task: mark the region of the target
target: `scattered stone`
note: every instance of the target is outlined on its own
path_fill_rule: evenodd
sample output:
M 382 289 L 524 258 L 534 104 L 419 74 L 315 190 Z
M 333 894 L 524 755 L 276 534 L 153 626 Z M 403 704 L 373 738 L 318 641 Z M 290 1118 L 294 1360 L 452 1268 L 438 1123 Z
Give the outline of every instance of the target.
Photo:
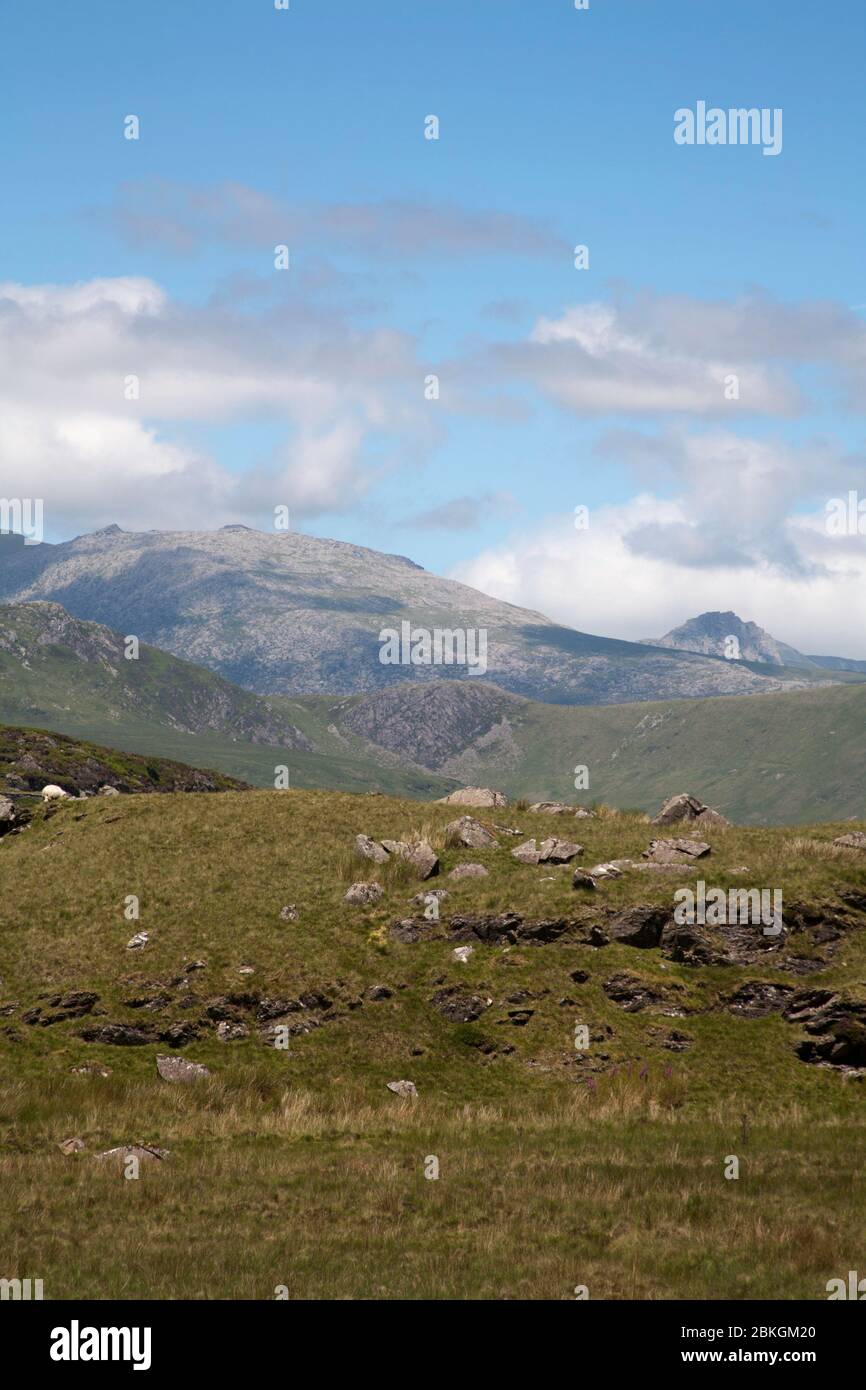
M 22 1015 L 22 1021 L 30 1025 L 48 1026 L 71 1019 L 78 1019 L 90 1013 L 99 999 L 99 995 L 91 991 L 73 991 L 68 993 L 55 995 L 50 998 L 48 1007 L 54 1012 L 44 1012 L 41 1006 L 25 1011 Z
M 105 784 L 99 788 L 98 795 L 104 797 L 111 797 L 120 795 L 119 789 L 109 784 Z
M 450 986 L 438 991 L 431 999 L 431 1005 L 450 1023 L 467 1023 L 476 1020 L 493 1002 L 491 998 L 472 993 L 467 993 L 457 986 Z
M 661 1042 L 661 1047 L 674 1052 L 682 1052 L 688 1049 L 691 1045 L 693 1040 L 690 1036 L 678 1031 L 672 1030 Z
M 702 826 L 721 828 L 729 827 L 731 822 L 719 813 L 705 805 L 689 794 L 678 794 L 665 801 L 660 811 L 652 820 L 652 824 L 663 826 L 681 822 L 696 823 Z
M 574 871 L 572 879 L 572 888 L 590 891 L 595 891 L 597 888 L 596 880 L 591 873 L 581 867 L 577 867 Z
M 554 802 L 540 802 L 530 805 L 528 809 L 530 813 L 541 814 L 571 815 L 577 818 L 595 818 L 595 813 L 585 808 L 564 803 Z
M 592 867 L 589 871 L 590 876 L 595 880 L 602 879 L 615 879 L 622 876 L 623 870 L 618 863 L 611 861 L 598 864 Z
M 537 945 L 547 944 L 570 932 L 576 924 L 568 919 L 545 919 L 528 923 L 516 913 L 504 913 L 493 915 L 455 915 L 448 924 L 448 932 L 457 940 L 479 942 L 490 945 L 515 944 L 519 943 Z
M 438 800 L 438 804 L 462 805 L 480 808 L 499 808 L 504 807 L 508 804 L 508 800 L 504 793 L 487 788 L 471 787 L 466 787 L 457 790 Z
M 497 845 L 496 836 L 478 821 L 470 816 L 464 816 L 446 825 L 444 833 L 446 842 L 450 847 L 481 849 Z
M 117 1046 L 137 1046 L 146 1045 L 157 1041 L 155 1030 L 150 1027 L 133 1026 L 123 1023 L 107 1023 L 84 1029 L 79 1035 L 85 1042 L 94 1042 Z
M 191 1021 L 172 1023 L 163 1031 L 158 1034 L 159 1041 L 175 1048 L 183 1047 L 196 1040 L 200 1037 L 200 1030 L 197 1024 Z
M 344 897 L 344 902 L 358 906 L 367 906 L 375 903 L 385 894 L 382 886 L 375 882 L 356 882 L 351 885 Z
M 372 1001 L 376 1002 L 385 1000 L 393 997 L 393 993 L 389 987 L 383 984 L 379 984 L 369 988 L 367 992 L 367 997 Z
M 467 963 L 474 952 L 474 947 L 470 945 L 461 946 L 453 948 L 452 954 L 456 961 L 463 964 Z
M 859 831 L 855 831 L 836 838 L 833 842 L 834 846 L 840 848 L 846 848 L 866 851 L 866 833 Z
M 590 974 L 585 970 L 581 969 L 577 969 L 570 973 L 569 978 L 576 983 L 583 984 L 587 982 L 590 978 Z
M 583 847 L 568 841 L 556 838 L 549 838 L 542 842 L 539 851 L 539 863 L 567 863 L 583 851 Z
M 704 857 L 710 853 L 710 846 L 705 842 L 682 838 L 673 839 L 653 839 L 647 850 L 643 852 L 643 858 L 666 864 L 688 862 L 695 859 Z
M 402 1097 L 416 1097 L 418 1093 L 415 1084 L 411 1081 L 403 1079 L 386 1083 L 389 1090 L 395 1094 Z
M 58 1145 L 60 1152 L 65 1156 L 69 1156 L 85 1151 L 85 1144 L 81 1139 L 76 1137 L 72 1137 L 61 1141 Z
M 464 863 L 456 866 L 448 875 L 449 879 L 458 880 L 470 878 L 480 878 L 489 876 L 489 872 L 487 868 L 480 864 L 474 863 Z
M 102 1078 L 106 1078 L 112 1074 L 112 1069 L 96 1062 L 87 1062 L 78 1066 L 74 1066 L 70 1069 L 72 1074 L 96 1076 Z
M 379 864 L 387 862 L 389 855 L 383 845 L 362 834 L 358 834 L 355 839 L 355 850 L 357 856 Z
M 280 912 L 280 918 L 284 921 L 295 921 L 299 920 L 299 914 L 298 910 L 294 904 L 284 905 Z
M 160 1077 L 169 1082 L 189 1084 L 210 1075 L 209 1069 L 205 1066 L 176 1056 L 158 1055 L 156 1059 L 157 1070 Z
M 218 1023 L 216 1034 L 219 1041 L 225 1043 L 241 1040 L 249 1036 L 249 1028 L 242 1023 L 225 1020 Z
M 530 865 L 538 865 L 540 856 L 534 837 L 511 851 L 512 857 L 522 863 Z
M 633 1013 L 641 1011 L 649 1007 L 655 1007 L 662 1003 L 664 996 L 650 985 L 639 979 L 626 973 L 618 973 L 603 983 L 602 988 L 609 998 L 626 1012 Z
M 8 798 L 0 796 L 0 837 L 18 825 L 18 817 L 14 803 Z
M 255 968 L 249 965 L 242 965 L 237 968 L 237 974 L 246 976 L 255 973 Z
M 432 939 L 441 935 L 441 931 L 437 920 L 424 918 L 405 918 L 391 924 L 389 928 L 389 935 L 391 940 L 406 944 L 414 944 L 419 941 Z
M 770 982 L 749 981 L 727 996 L 722 996 L 720 1001 L 729 1012 L 737 1016 L 747 1018 L 760 1018 L 785 1009 L 794 993 L 794 987 Z
M 142 950 L 147 944 L 149 939 L 149 935 L 147 931 L 140 931 L 133 936 L 127 943 L 126 950 Z
M 425 839 L 411 844 L 402 856 L 410 866 L 417 878 L 425 880 L 439 873 L 439 860 L 431 845 Z
M 100 1153 L 95 1156 L 98 1160 L 115 1159 L 125 1162 L 132 1156 L 140 1162 L 145 1161 L 162 1161 L 169 1156 L 169 1151 L 153 1145 L 134 1143 L 130 1145 L 121 1145 Z

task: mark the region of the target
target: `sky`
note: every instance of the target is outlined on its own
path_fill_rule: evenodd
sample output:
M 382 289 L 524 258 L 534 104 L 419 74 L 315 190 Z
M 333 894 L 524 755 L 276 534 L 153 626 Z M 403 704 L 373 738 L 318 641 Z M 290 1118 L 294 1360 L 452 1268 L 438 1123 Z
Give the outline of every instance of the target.
M 5 0 L 0 15 L 0 498 L 42 498 L 49 542 L 116 523 L 127 529 L 209 529 L 236 522 L 271 530 L 277 507 L 288 507 L 293 528 L 390 552 L 581 629 L 626 638 L 657 636 L 702 610 L 731 609 L 806 652 L 866 657 L 866 270 L 863 255 L 866 12 L 857 0 L 588 0 L 340 0 L 159 0 L 36 5 Z M 727 142 L 675 140 L 704 109 Z M 766 112 L 756 143 L 741 143 L 731 109 Z M 847 525 L 828 530 L 828 506 L 855 493 Z

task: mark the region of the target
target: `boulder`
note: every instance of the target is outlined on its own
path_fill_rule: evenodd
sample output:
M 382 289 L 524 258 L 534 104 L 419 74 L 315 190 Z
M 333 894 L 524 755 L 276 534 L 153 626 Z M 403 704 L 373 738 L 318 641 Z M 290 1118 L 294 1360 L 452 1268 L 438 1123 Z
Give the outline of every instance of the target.
M 381 844 L 362 834 L 358 834 L 355 838 L 355 851 L 357 856 L 379 864 L 387 862 L 388 858 L 388 852 Z
M 464 863 L 458 865 L 450 871 L 448 878 L 455 880 L 459 880 L 469 878 L 478 878 L 490 876 L 487 868 L 480 864 L 474 863 Z
M 583 847 L 568 841 L 550 837 L 542 842 L 539 851 L 539 862 L 548 863 L 567 863 L 583 851 Z
M 160 1077 L 167 1081 L 175 1083 L 189 1084 L 207 1077 L 210 1073 L 206 1066 L 176 1056 L 158 1055 L 156 1059 L 157 1070 Z
M 572 879 L 572 888 L 589 891 L 595 891 L 597 887 L 595 879 L 591 873 L 578 866 L 574 871 Z
M 14 803 L 7 797 L 0 796 L 0 837 L 16 826 L 18 822 L 18 818 Z
M 554 802 L 540 802 L 530 805 L 528 809 L 530 813 L 541 814 L 571 815 L 577 818 L 593 818 L 595 813 L 585 808 L 564 803 Z
M 109 784 L 105 784 L 99 788 L 98 795 L 105 797 L 111 797 L 120 795 L 119 789 Z
M 417 1089 L 414 1083 L 408 1080 L 403 1079 L 386 1083 L 388 1090 L 401 1097 L 408 1098 L 417 1096 Z
M 382 886 L 375 882 L 355 882 L 350 887 L 343 898 L 345 903 L 356 906 L 368 906 L 376 903 L 385 894 Z
M 439 859 L 432 847 L 425 839 L 409 845 L 403 856 L 417 878 L 425 880 L 437 874 L 439 870 Z
M 840 848 L 846 848 L 866 851 L 866 833 L 859 831 L 855 831 L 836 838 L 833 842 L 834 846 Z
M 458 789 L 437 801 L 442 804 L 459 805 L 481 808 L 499 808 L 504 807 L 508 804 L 508 800 L 504 793 L 487 788 L 473 787 L 466 787 Z
M 479 822 L 470 816 L 464 816 L 450 823 L 445 828 L 445 838 L 448 845 L 453 847 L 464 848 L 482 849 L 497 845 L 496 837 Z
M 511 851 L 511 856 L 523 864 L 536 865 L 539 863 L 539 851 L 537 847 L 535 838 L 534 837 Z
M 689 794 L 678 794 L 665 801 L 659 812 L 652 820 L 652 824 L 662 826 L 685 822 L 693 822 L 708 827 L 724 828 L 730 826 L 730 821 Z
M 647 850 L 643 852 L 643 858 L 664 864 L 681 863 L 704 857 L 710 853 L 710 846 L 706 842 L 683 838 L 657 839 L 651 841 Z

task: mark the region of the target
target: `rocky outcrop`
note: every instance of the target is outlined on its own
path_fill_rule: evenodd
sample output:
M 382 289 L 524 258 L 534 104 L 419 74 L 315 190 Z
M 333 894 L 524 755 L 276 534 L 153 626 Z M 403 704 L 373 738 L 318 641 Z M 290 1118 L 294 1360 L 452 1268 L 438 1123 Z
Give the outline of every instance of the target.
M 446 844 L 452 847 L 461 848 L 483 849 L 497 845 L 496 836 L 478 821 L 469 816 L 464 816 L 447 824 L 444 831 Z
M 467 806 L 477 808 L 498 808 L 505 807 L 508 803 L 508 798 L 501 791 L 478 787 L 465 787 L 456 790 L 437 800 L 442 804 Z
M 706 842 L 683 838 L 653 839 L 647 850 L 643 852 L 643 858 L 661 864 L 682 863 L 707 856 L 710 852 L 710 846 Z
M 534 837 L 511 851 L 512 857 L 524 864 L 535 865 L 542 863 L 567 863 L 583 851 L 583 846 L 557 838 L 547 838 L 538 847 Z
M 718 812 L 710 808 L 689 794 L 681 793 L 666 800 L 658 813 L 653 819 L 652 824 L 662 826 L 680 823 L 694 823 L 705 827 L 728 828 L 731 823 Z

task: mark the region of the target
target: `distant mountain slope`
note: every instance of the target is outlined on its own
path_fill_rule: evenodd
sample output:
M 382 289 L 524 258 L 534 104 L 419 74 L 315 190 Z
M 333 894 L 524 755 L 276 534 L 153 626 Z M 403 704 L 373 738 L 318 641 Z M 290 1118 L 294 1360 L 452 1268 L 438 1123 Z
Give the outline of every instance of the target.
M 734 612 L 722 612 L 707 612 L 689 620 L 658 639 L 645 639 L 647 644 L 682 651 L 687 651 L 731 659 L 730 639 L 735 638 L 738 645 L 738 660 L 798 668 L 808 668 L 821 663 L 773 637 L 753 622 L 740 619 Z
M 203 734 L 217 733 L 243 742 L 276 744 L 311 749 L 308 738 L 261 699 L 202 668 L 141 643 L 136 659 L 126 659 L 124 636 L 102 625 L 73 618 L 56 602 L 0 605 L 0 714 L 6 719 L 56 728 L 58 717 L 73 715 L 104 728 L 107 738 L 113 726 L 130 720 L 164 724 L 182 733 Z
M 742 824 L 793 823 L 818 818 L 862 817 L 866 811 L 866 687 L 862 684 L 731 699 L 683 700 L 588 708 L 563 707 L 522 700 L 480 683 L 443 683 L 413 686 L 331 703 L 330 715 L 336 726 L 421 766 L 466 783 L 500 787 L 514 797 L 587 802 L 598 800 L 652 812 L 670 794 L 688 790 Z M 580 764 L 589 768 L 589 791 L 575 791 L 574 771 Z
M 8 601 L 55 600 L 79 618 L 97 621 L 217 671 L 228 680 L 258 692 L 274 694 L 352 694 L 416 680 L 466 675 L 466 667 L 382 665 L 379 632 L 406 622 L 427 629 L 485 629 L 488 640 L 486 680 L 504 690 L 547 701 L 581 704 L 762 692 L 781 688 L 772 669 L 757 670 L 699 654 L 590 636 L 429 573 L 405 558 L 297 533 L 266 534 L 233 525 L 216 532 L 126 533 L 114 527 L 58 545 L 25 546 L 19 536 L 0 535 L 0 598 Z

